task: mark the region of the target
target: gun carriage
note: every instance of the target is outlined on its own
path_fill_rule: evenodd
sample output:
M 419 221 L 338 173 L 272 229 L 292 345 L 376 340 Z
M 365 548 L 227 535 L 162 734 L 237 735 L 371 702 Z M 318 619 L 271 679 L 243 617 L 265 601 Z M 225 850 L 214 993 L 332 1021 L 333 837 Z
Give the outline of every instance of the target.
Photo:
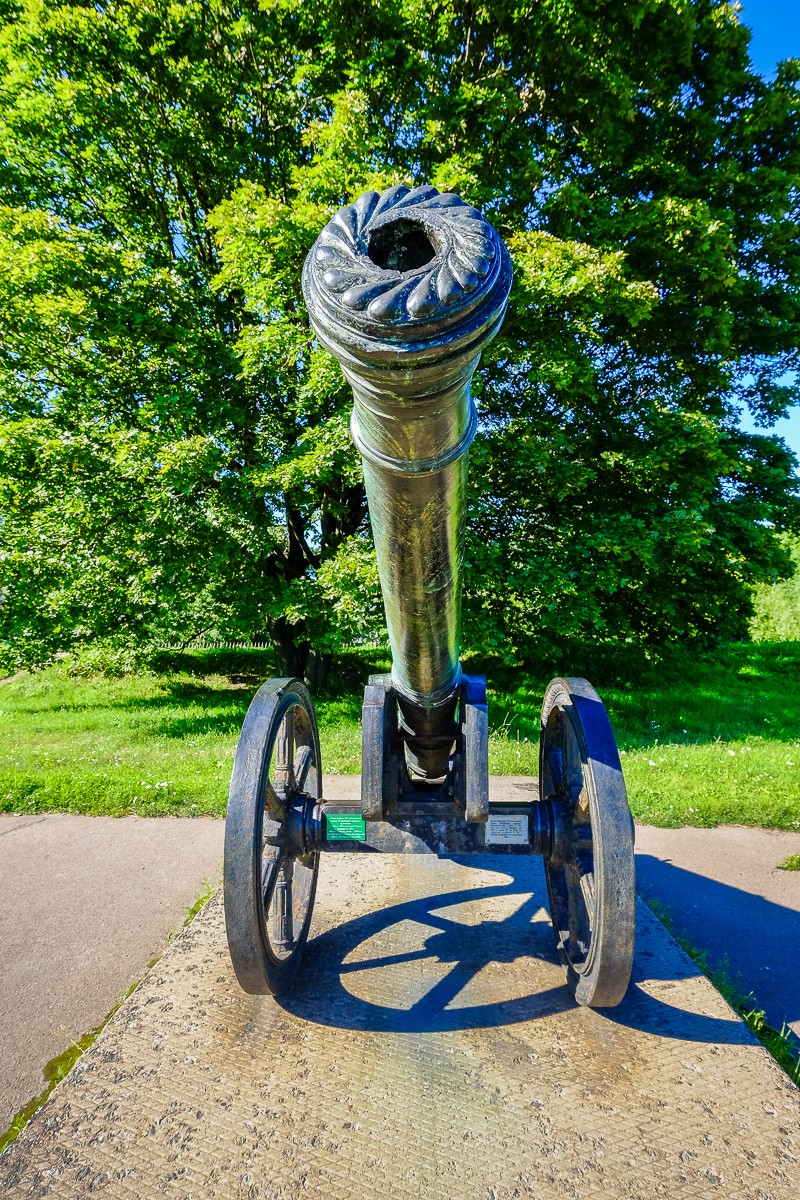
M 580 1005 L 611 1006 L 622 1000 L 631 972 L 635 918 L 633 827 L 614 735 L 603 704 L 589 682 L 575 678 L 555 678 L 547 689 L 541 715 L 539 794 L 526 804 L 489 801 L 486 679 L 463 673 L 459 662 L 460 610 L 468 453 L 478 422 L 469 387 L 482 350 L 501 326 L 513 275 L 506 247 L 483 215 L 453 194 L 440 194 L 434 187 L 396 187 L 382 193 L 368 192 L 336 214 L 321 233 L 304 264 L 303 289 L 311 323 L 321 343 L 334 354 L 353 390 L 352 437 L 361 456 L 392 655 L 392 674 L 370 677 L 363 698 L 361 805 L 346 806 L 325 801 L 316 721 L 310 694 L 298 679 L 272 679 L 259 689 L 246 716 L 234 764 L 226 827 L 224 893 L 228 942 L 237 979 L 248 993 L 280 993 L 290 987 L 306 946 L 321 853 L 542 854 L 554 933 L 573 994 Z

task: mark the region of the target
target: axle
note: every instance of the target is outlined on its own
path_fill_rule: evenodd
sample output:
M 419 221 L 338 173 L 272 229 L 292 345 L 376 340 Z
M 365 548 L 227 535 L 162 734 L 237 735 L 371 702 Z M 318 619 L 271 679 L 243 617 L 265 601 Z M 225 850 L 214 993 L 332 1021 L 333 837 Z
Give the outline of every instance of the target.
M 496 854 L 545 855 L 552 865 L 565 857 L 576 839 L 570 826 L 567 807 L 552 799 L 523 804 L 490 804 L 486 823 L 472 823 L 454 811 L 452 804 L 424 801 L 414 804 L 404 804 L 380 821 L 365 821 L 358 806 L 316 800 L 301 794 L 296 796 L 277 837 L 289 855 L 301 856 L 314 852 L 377 852 L 399 854 L 420 853 L 446 855 Z

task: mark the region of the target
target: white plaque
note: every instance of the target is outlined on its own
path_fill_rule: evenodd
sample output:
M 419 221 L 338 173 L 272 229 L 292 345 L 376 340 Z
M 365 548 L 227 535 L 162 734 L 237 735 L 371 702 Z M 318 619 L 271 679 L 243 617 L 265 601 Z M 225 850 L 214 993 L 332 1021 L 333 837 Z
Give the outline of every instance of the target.
M 522 814 L 500 813 L 490 814 L 486 823 L 485 844 L 490 845 L 506 844 L 523 845 L 529 844 L 528 825 L 528 817 L 527 812 Z

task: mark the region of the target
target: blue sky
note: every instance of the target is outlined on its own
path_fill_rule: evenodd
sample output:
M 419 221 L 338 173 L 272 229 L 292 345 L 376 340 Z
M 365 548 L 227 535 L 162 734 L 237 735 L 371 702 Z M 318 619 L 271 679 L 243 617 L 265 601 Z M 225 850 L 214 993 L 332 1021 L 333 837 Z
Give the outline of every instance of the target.
M 756 70 L 767 78 L 773 78 L 776 64 L 781 58 L 800 57 L 800 0 L 740 0 L 742 11 L 739 15 L 740 21 L 751 29 L 752 37 L 750 48 L 751 59 Z M 775 424 L 774 431 L 782 436 L 800 459 L 800 407 L 795 407 L 788 418 Z M 744 416 L 741 423 L 744 428 L 750 430 L 755 428 L 748 416 Z
M 773 77 L 776 62 L 781 59 L 800 55 L 800 5 L 797 0 L 740 0 L 741 12 L 739 16 L 740 21 L 751 29 L 752 35 L 750 50 L 751 58 L 757 71 L 767 77 Z

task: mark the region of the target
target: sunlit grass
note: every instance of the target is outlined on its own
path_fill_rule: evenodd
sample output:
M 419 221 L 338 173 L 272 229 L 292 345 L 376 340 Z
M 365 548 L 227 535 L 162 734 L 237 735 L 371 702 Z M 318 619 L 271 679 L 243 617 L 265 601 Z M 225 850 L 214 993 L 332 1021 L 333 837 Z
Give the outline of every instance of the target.
M 711 658 L 676 655 L 650 667 L 632 662 L 630 680 L 619 670 L 583 664 L 606 704 L 619 745 L 632 809 L 639 820 L 665 826 L 731 823 L 800 830 L 800 692 L 795 683 L 800 677 L 800 643 L 735 645 Z M 499 774 L 538 775 L 538 727 L 544 680 L 538 688 L 523 682 L 512 690 L 490 690 L 490 771 Z
M 115 814 L 223 815 L 238 732 L 255 688 L 273 672 L 266 651 L 200 653 L 166 656 L 157 670 L 119 679 L 70 677 L 62 664 L 0 686 L 0 810 L 8 812 L 66 811 Z M 576 662 L 568 665 L 592 678 L 607 706 L 619 741 L 632 807 L 638 819 L 660 825 L 735 823 L 800 830 L 800 665 L 800 644 L 734 646 L 712 659 L 675 657 L 653 666 L 635 658 L 628 663 Z M 557 662 L 523 673 L 486 666 L 490 681 L 490 772 L 497 774 L 537 775 L 539 713 L 546 680 L 566 665 Z M 389 664 L 353 652 L 343 658 L 328 685 L 315 696 L 326 773 L 355 774 L 360 770 L 360 711 L 363 685 L 369 673 Z
M 121 679 L 70 680 L 63 668 L 56 667 L 0 688 L 0 810 L 21 812 L 64 811 L 118 815 L 133 812 L 149 815 L 178 814 L 202 815 L 223 813 L 235 745 L 251 692 L 227 678 L 212 674 L 198 679 L 185 675 L 161 676 L 150 673 Z
M 660 826 L 742 824 L 794 830 L 800 828 L 800 741 L 789 743 L 754 738 L 747 741 L 716 741 L 706 744 L 666 743 L 655 742 L 646 748 L 630 751 L 621 749 L 621 759 L 632 808 L 637 819 Z M 497 774 L 538 775 L 538 745 L 495 735 L 490 742 L 490 773 Z

